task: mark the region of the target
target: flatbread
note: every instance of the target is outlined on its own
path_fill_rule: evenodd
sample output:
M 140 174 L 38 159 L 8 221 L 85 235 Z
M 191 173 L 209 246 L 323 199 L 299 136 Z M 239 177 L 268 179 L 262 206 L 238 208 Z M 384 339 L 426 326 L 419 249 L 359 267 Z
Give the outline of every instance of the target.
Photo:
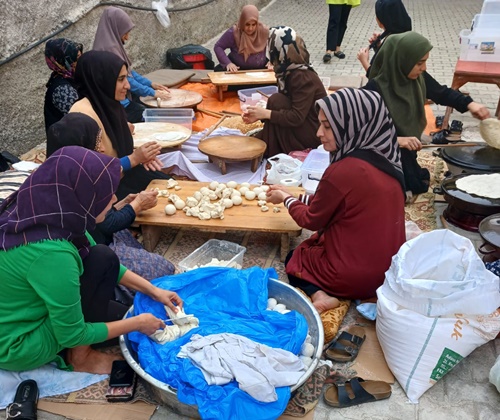
M 258 78 L 260 78 L 267 77 L 267 73 L 263 72 L 248 72 L 244 74 L 247 76 Z
M 177 141 L 184 138 L 185 137 L 185 133 L 180 132 L 176 131 L 170 131 L 172 132 L 158 133 L 154 134 L 153 136 L 156 140 L 161 141 L 172 142 Z
M 482 137 L 486 142 L 490 146 L 497 149 L 500 149 L 500 120 L 493 118 L 489 118 L 481 121 L 479 125 L 480 133 Z
M 500 174 L 494 173 L 496 174 L 491 174 L 471 175 L 460 178 L 456 181 L 456 187 L 462 191 L 482 197 L 496 199 L 500 198 Z

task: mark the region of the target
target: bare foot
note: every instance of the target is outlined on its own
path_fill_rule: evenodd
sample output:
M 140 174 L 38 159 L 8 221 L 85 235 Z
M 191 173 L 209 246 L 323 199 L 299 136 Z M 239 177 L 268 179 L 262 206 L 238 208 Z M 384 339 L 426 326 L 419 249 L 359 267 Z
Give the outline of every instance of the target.
M 313 306 L 317 309 L 320 314 L 328 310 L 333 309 L 339 306 L 341 304 L 337 298 L 330 296 L 323 291 L 320 290 L 311 295 Z
M 73 366 L 75 372 L 84 372 L 98 374 L 107 374 L 111 373 L 112 363 L 115 360 L 120 359 L 120 356 L 102 353 L 93 349 L 89 346 L 80 346 L 68 350 L 67 355 L 67 362 Z

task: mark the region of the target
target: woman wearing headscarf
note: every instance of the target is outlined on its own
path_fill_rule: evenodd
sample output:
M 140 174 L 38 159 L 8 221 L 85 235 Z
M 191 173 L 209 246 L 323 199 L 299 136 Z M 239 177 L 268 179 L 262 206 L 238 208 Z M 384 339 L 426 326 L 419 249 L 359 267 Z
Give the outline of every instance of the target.
M 263 69 L 267 67 L 272 68 L 266 56 L 266 48 L 269 32 L 268 28 L 259 21 L 259 10 L 253 5 L 247 5 L 243 7 L 238 22 L 226 31 L 217 42 L 214 47 L 214 51 L 219 61 L 219 66 L 216 67 L 215 71 L 226 71 L 235 72 L 239 70 L 259 69 Z M 229 55 L 224 51 L 230 50 Z
M 114 53 L 127 63 L 128 69 L 128 79 L 132 96 L 138 98 L 141 96 L 152 96 L 156 98 L 167 99 L 169 96 L 169 89 L 162 85 L 153 82 L 142 76 L 132 69 L 132 63 L 124 47 L 125 42 L 128 41 L 130 32 L 135 25 L 125 11 L 116 7 L 108 7 L 104 11 L 100 19 L 96 33 L 93 46 L 93 50 L 100 51 L 106 51 Z M 145 108 L 142 104 L 127 97 L 121 101 L 126 111 L 128 121 L 134 123 L 143 121 L 142 114 Z
M 318 124 L 317 115 L 314 105 L 315 101 L 325 96 L 325 89 L 320 78 L 309 63 L 309 54 L 303 40 L 292 28 L 285 26 L 271 28 L 268 43 L 269 56 L 275 72 L 278 84 L 279 92 L 269 97 L 266 109 L 256 106 L 248 106 L 242 117 L 245 123 L 249 124 L 259 120 L 264 120 L 263 130 L 255 136 L 266 142 L 267 146 L 265 156 L 273 156 L 279 153 L 288 153 L 292 151 L 318 147 L 320 142 L 316 135 Z
M 50 126 L 61 119 L 64 115 L 68 113 L 71 107 L 76 101 L 80 99 L 74 79 L 75 70 L 77 61 L 83 51 L 83 45 L 64 38 L 50 40 L 46 43 L 45 50 L 45 60 L 49 68 L 52 72 L 48 82 L 46 85 L 47 89 L 45 96 L 44 109 L 45 126 L 46 132 Z
M 133 194 L 145 190 L 152 180 L 160 178 L 169 179 L 169 176 L 160 171 L 161 163 L 156 157 L 160 152 L 160 147 L 157 142 L 149 142 L 134 150 L 133 140 L 123 106 L 119 103 L 126 95 L 130 86 L 127 79 L 127 63 L 113 53 L 102 51 L 90 51 L 83 54 L 80 59 L 75 74 L 75 79 L 78 84 L 79 93 L 83 98 L 74 104 L 69 112 L 80 112 L 86 114 L 96 121 L 102 131 L 101 140 L 103 150 L 105 154 L 120 158 L 124 174 L 117 192 L 117 197 L 121 200 L 129 194 Z
M 360 49 L 357 55 L 358 60 L 359 60 L 366 72 L 366 76 L 369 77 L 370 67 L 384 41 L 389 35 L 403 33 L 412 30 L 412 22 L 411 18 L 408 14 L 402 0 L 376 0 L 375 7 L 376 21 L 378 25 L 383 31 L 382 33 L 374 33 L 369 40 L 369 47 Z M 374 54 L 371 60 L 369 60 L 369 49 L 374 49 Z
M 157 191 L 142 191 L 137 194 L 130 194 L 119 202 L 114 203 L 103 222 L 97 224 L 95 229 L 89 231 L 96 243 L 107 245 L 116 253 L 121 264 L 149 281 L 166 275 L 172 275 L 175 271 L 174 265 L 160 255 L 146 251 L 143 247 L 134 237 L 129 230 L 137 214 L 154 207 L 157 203 Z M 57 150 L 65 146 L 79 146 L 99 152 L 103 152 L 101 143 L 102 131 L 94 120 L 85 114 L 75 112 L 65 116 L 58 122 L 51 126 L 47 135 L 47 156 L 51 155 Z
M 366 299 L 374 297 L 376 289 L 383 283 L 385 271 L 389 268 L 391 260 L 405 240 L 404 199 L 404 183 L 395 129 L 381 96 L 375 92 L 347 88 L 315 102 L 320 124 L 317 134 L 326 151 L 331 153 L 331 162 L 322 177 L 314 195 L 300 195 L 297 199 L 282 186 L 271 186 L 267 200 L 275 204 L 283 202 L 297 225 L 316 232 L 289 254 L 285 263 L 290 284 L 303 290 L 320 313 L 338 306 L 337 298 Z
M 0 206 L 0 320 L 3 329 L 0 337 L 0 369 L 19 371 L 33 369 L 54 361 L 64 367 L 64 362 L 57 354 L 67 348 L 66 362 L 72 365 L 74 371 L 109 374 L 114 356 L 95 351 L 89 346 L 137 330 L 148 335 L 165 326 L 164 322 L 150 314 L 136 316 L 123 320 L 109 305 L 117 282 L 146 294 L 176 311 L 175 305 L 182 306 L 182 302 L 176 293 L 160 289 L 119 264 L 117 257 L 107 246 L 95 244 L 86 232 L 103 220 L 113 201 L 120 176 L 120 165 L 118 160 L 100 153 L 70 145 L 58 150 L 43 163 L 23 184 L 18 191 L 7 198 Z
M 422 146 L 420 138 L 426 125 L 425 103 L 428 98 L 438 105 L 451 106 L 462 113 L 470 111 L 473 116 L 479 119 L 484 119 L 490 116 L 489 110 L 483 105 L 473 102 L 472 98 L 440 84 L 426 72 L 426 64 L 432 46 L 426 38 L 415 32 L 410 31 L 402 34 L 391 35 L 383 44 L 374 61 L 370 71 L 370 79 L 365 88 L 379 92 L 383 98 L 395 125 L 401 150 L 403 168 L 406 188 L 413 194 L 419 194 L 427 191 L 430 183 L 430 175 L 428 170 L 420 167 L 417 161 L 417 152 Z

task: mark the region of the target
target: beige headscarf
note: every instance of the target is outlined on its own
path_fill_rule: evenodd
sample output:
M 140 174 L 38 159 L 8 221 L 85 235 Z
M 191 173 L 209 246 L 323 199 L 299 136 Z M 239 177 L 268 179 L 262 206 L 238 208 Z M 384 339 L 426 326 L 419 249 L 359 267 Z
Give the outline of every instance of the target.
M 243 7 L 238 23 L 233 26 L 233 31 L 235 40 L 239 53 L 244 55 L 245 62 L 250 55 L 264 51 L 267 43 L 269 32 L 268 28 L 266 26 L 259 22 L 259 10 L 253 5 L 247 5 Z M 252 20 L 257 21 L 257 28 L 253 35 L 248 35 L 244 32 L 245 24 Z

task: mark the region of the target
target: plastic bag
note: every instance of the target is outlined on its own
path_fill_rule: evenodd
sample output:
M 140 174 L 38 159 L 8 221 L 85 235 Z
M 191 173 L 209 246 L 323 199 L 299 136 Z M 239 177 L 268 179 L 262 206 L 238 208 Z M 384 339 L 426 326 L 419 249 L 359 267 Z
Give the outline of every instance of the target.
M 156 10 L 155 14 L 157 18 L 161 24 L 164 28 L 168 28 L 170 26 L 171 22 L 170 23 L 170 18 L 167 11 L 168 4 L 168 0 L 160 0 L 158 1 L 153 1 L 152 4 L 152 8 Z
M 499 278 L 487 270 L 475 250 L 470 240 L 448 230 L 436 230 L 419 236 L 405 243 L 394 257 L 383 284 L 377 291 L 377 335 L 389 367 L 406 393 L 411 402 L 417 403 L 421 395 L 475 349 L 495 338 L 500 330 L 500 303 Z
M 268 158 L 268 162 L 271 164 L 271 168 L 267 172 L 267 177 L 266 182 L 269 184 L 279 184 L 281 180 L 288 179 L 292 179 L 301 182 L 301 168 L 302 162 L 285 154 L 278 154 L 270 158 Z
M 489 381 L 496 387 L 498 392 L 500 393 L 500 356 L 497 358 L 495 363 L 491 369 L 489 375 Z

